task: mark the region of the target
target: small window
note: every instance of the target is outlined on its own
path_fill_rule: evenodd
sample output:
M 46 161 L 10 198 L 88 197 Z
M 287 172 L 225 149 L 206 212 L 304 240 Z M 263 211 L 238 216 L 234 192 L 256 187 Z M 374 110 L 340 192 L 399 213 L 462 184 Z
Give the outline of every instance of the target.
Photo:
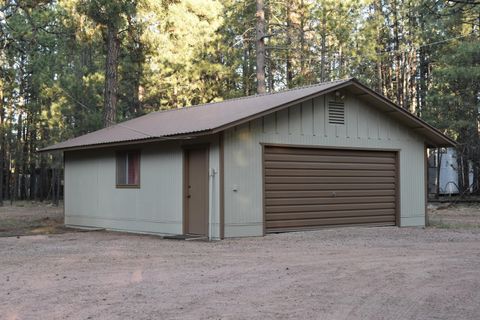
M 116 171 L 116 183 L 117 187 L 140 187 L 140 151 L 122 151 L 117 153 L 116 166 L 117 166 Z
M 330 124 L 334 124 L 343 125 L 345 124 L 345 112 L 344 103 L 342 102 L 329 102 L 328 107 L 328 120 Z

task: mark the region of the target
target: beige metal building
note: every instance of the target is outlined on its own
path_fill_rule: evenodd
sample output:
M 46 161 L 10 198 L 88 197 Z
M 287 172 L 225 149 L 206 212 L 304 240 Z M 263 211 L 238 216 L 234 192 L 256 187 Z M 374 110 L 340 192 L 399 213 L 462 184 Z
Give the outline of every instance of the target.
M 193 107 L 153 113 L 48 147 L 40 151 L 64 150 L 65 160 L 65 224 L 72 226 L 87 226 L 134 232 L 179 235 L 195 234 L 217 239 L 225 237 L 260 236 L 266 233 L 312 229 L 334 226 L 364 225 L 369 226 L 423 226 L 425 222 L 426 194 L 426 147 L 455 146 L 453 141 L 434 128 L 353 79 L 347 79 L 270 94 L 259 95 Z

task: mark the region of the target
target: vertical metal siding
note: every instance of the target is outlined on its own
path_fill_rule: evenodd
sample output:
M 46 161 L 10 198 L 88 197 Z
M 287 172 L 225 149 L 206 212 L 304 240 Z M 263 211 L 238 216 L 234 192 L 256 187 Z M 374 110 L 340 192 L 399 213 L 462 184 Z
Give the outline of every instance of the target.
M 209 235 L 211 239 L 220 239 L 221 234 L 220 229 L 221 225 L 220 220 L 221 219 L 220 214 L 221 214 L 220 207 L 220 153 L 219 136 L 203 138 L 210 143 L 209 154 L 209 201 Z
M 89 150 L 73 152 L 69 153 L 65 162 L 66 188 L 65 211 L 65 223 L 69 225 L 103 227 L 109 229 L 139 232 L 170 234 L 181 234 L 183 218 L 182 166 L 183 151 L 180 142 L 166 142 L 137 146 L 141 151 L 141 185 L 139 189 L 115 188 L 115 149 Z M 210 191 L 216 193 L 209 198 L 210 210 L 211 235 L 214 239 L 220 236 L 219 209 L 219 163 L 218 136 L 199 139 L 187 143 L 210 143 L 209 161 L 210 165 Z M 217 173 L 213 174 L 212 168 Z
M 65 187 L 68 191 L 67 195 L 65 213 L 66 224 L 73 225 L 102 227 L 110 229 L 140 232 L 154 232 L 172 234 L 182 233 L 182 155 L 180 147 L 171 145 L 161 148 L 157 145 L 151 145 L 141 149 L 141 185 L 139 189 L 121 188 L 115 188 L 115 150 L 102 150 L 75 152 L 68 157 L 65 166 L 67 178 L 67 183 Z
M 261 143 L 307 145 L 330 147 L 361 148 L 371 149 L 400 150 L 400 220 L 402 226 L 420 226 L 424 224 L 424 197 L 423 139 L 411 130 L 400 125 L 385 113 L 380 112 L 354 96 L 347 94 L 345 99 L 346 125 L 332 125 L 327 122 L 325 103 L 333 96 L 321 96 L 291 108 L 290 112 L 284 110 L 265 117 L 262 121 L 255 121 L 227 130 L 225 134 L 225 237 L 244 236 L 263 235 L 262 162 L 262 152 Z

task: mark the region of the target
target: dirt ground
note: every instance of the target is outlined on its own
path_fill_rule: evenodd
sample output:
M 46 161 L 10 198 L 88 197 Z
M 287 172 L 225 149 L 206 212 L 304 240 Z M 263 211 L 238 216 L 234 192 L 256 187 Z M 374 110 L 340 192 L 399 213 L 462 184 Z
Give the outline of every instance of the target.
M 428 215 L 431 226 L 442 228 L 480 228 L 480 204 L 476 203 L 464 204 L 458 204 L 454 205 L 448 204 L 431 203 L 428 207 Z
M 0 238 L 0 319 L 480 319 L 480 227 L 456 228 L 442 226 L 438 228 L 341 228 L 299 233 L 280 234 L 256 238 L 232 239 L 216 242 L 162 240 L 156 237 L 107 232 L 71 232 L 56 234 Z
M 64 220 L 62 203 L 57 207 L 48 204 L 24 201 L 15 203 L 12 207 L 9 202 L 5 201 L 4 206 L 0 207 L 0 237 L 10 236 L 27 235 L 42 234 L 61 233 L 67 231 L 63 226 Z

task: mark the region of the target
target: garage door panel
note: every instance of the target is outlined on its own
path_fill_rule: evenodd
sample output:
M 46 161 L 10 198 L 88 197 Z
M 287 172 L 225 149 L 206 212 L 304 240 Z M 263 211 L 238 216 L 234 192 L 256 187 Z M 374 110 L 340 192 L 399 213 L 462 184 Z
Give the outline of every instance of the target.
M 371 157 L 373 156 L 365 157 L 339 156 L 312 155 L 285 154 L 265 154 L 264 159 L 266 161 L 278 161 L 301 162 L 307 162 L 330 163 L 334 162 L 351 163 L 381 164 L 395 164 L 395 158 L 391 157 Z
M 361 203 L 359 204 L 336 204 L 314 205 L 302 205 L 280 206 L 266 206 L 265 208 L 267 214 L 271 213 L 292 212 L 304 212 L 323 211 L 327 210 L 331 211 L 338 210 L 336 211 L 345 210 L 357 210 L 380 209 L 390 209 L 395 208 L 395 203 Z
M 273 213 L 268 215 L 266 221 L 286 220 L 314 219 L 328 218 L 345 217 L 372 216 L 390 216 L 395 214 L 395 209 L 369 209 L 367 210 L 352 210 L 336 211 L 306 212 L 284 213 Z
M 277 169 L 295 169 L 299 168 L 306 169 L 317 169 L 340 170 L 395 170 L 395 164 L 382 164 L 374 165 L 376 164 L 354 163 L 331 163 L 309 162 L 282 161 L 281 162 L 271 161 L 265 161 L 266 167 L 270 169 L 276 168 Z
M 264 181 L 268 184 L 273 183 L 303 184 L 304 185 L 312 183 L 344 183 L 348 184 L 361 183 L 395 183 L 395 177 L 272 177 L 266 176 Z M 310 187 L 306 186 L 305 188 L 307 189 Z
M 304 169 L 266 169 L 265 172 L 266 176 L 313 176 L 319 176 L 324 177 L 328 176 L 335 177 L 395 177 L 395 172 L 391 170 L 387 171 L 373 170 L 338 170 Z
M 396 152 L 315 149 L 311 148 L 279 147 L 265 147 L 264 162 L 264 182 L 265 226 L 267 232 L 274 232 L 310 229 L 327 226 L 348 225 L 394 225 L 396 221 L 397 181 Z
M 319 198 L 315 197 L 303 198 L 282 198 L 266 199 L 266 206 L 279 206 L 298 205 L 331 204 L 349 204 L 372 203 L 379 203 L 394 202 L 396 197 L 392 196 L 373 197 L 371 196 L 364 196 L 362 197 L 341 197 Z
M 308 189 L 306 189 L 304 184 L 266 183 L 265 185 L 265 189 L 271 191 L 281 190 L 284 191 L 296 191 L 300 190 L 304 191 L 323 190 L 328 190 L 332 191 L 339 190 L 366 190 L 364 191 L 381 189 L 384 190 L 395 190 L 395 183 L 374 183 L 376 184 L 368 183 L 369 184 L 361 183 L 352 183 L 346 184 L 326 183 L 308 184 Z M 266 190 L 266 195 L 268 192 Z
M 267 228 L 272 228 L 303 227 L 309 227 L 321 225 L 334 225 L 349 224 L 347 225 L 355 224 L 384 223 L 388 225 L 393 225 L 395 222 L 395 217 L 390 215 L 386 216 L 374 216 L 354 217 L 315 219 L 284 220 L 272 221 L 267 221 L 266 224 Z
M 393 187 L 385 189 L 363 190 L 349 190 L 329 189 L 329 191 L 305 190 L 296 191 L 298 190 L 277 191 L 270 191 L 266 192 L 266 199 L 283 198 L 308 198 L 312 197 L 319 198 L 331 198 L 332 194 L 332 191 L 336 193 L 336 198 L 345 197 L 349 197 L 370 196 L 373 191 L 377 196 L 395 196 L 395 191 Z
M 303 231 L 318 230 L 324 228 L 352 227 L 364 226 L 369 227 L 373 227 L 377 226 L 381 227 L 390 226 L 395 226 L 395 222 L 369 222 L 365 223 L 355 223 L 347 224 L 349 223 L 337 224 L 326 224 L 310 226 L 285 227 L 284 228 L 280 227 L 271 228 L 267 229 L 269 233 L 292 232 Z
M 267 146 L 265 149 L 265 155 L 272 154 L 279 154 L 308 155 L 338 156 L 361 157 L 369 157 L 396 158 L 396 152 L 376 151 L 351 150 L 331 149 L 305 148 L 285 147 L 277 147 Z

